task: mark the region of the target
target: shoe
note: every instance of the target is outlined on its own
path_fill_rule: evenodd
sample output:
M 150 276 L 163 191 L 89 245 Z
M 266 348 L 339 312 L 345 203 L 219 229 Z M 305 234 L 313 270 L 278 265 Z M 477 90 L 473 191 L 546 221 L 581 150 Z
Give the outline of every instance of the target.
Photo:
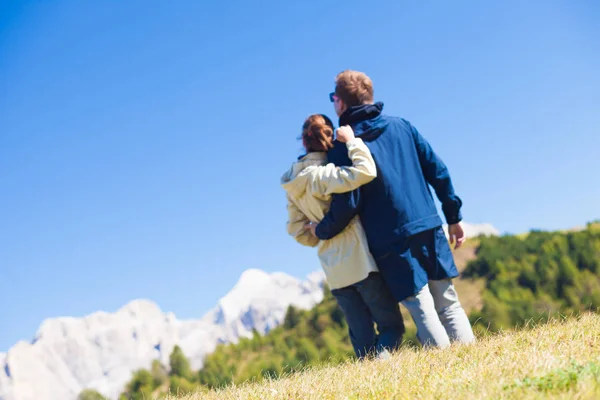
M 387 360 L 391 358 L 391 354 L 387 349 L 383 349 L 378 354 L 377 353 L 376 360 Z

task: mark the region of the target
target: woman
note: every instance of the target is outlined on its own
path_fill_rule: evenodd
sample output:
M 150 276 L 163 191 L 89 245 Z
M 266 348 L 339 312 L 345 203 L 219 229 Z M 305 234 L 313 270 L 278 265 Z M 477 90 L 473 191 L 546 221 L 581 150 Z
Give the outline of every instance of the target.
M 320 241 L 304 227 L 309 222 L 318 223 L 329 209 L 332 194 L 351 191 L 373 180 L 377 175 L 377 170 L 369 149 L 360 138 L 355 138 L 353 130 L 348 126 L 337 129 L 337 140 L 346 144 L 352 166 L 337 167 L 327 161 L 327 151 L 333 147 L 334 128 L 330 118 L 317 114 L 306 119 L 302 131 L 302 142 L 307 153 L 293 164 L 280 181 L 287 195 L 288 209 L 287 232 L 301 244 L 318 248 L 318 256 L 333 294 L 337 289 L 350 287 L 356 290 L 345 290 L 344 296 L 353 296 L 353 299 L 335 296 L 344 313 L 349 326 L 350 337 L 356 354 L 360 359 L 376 350 L 395 349 L 400 343 L 405 327 L 397 304 L 381 278 L 374 260 L 369 251 L 365 234 L 359 219 L 355 218 L 342 233 L 328 241 Z M 356 309 L 356 298 L 362 300 L 363 307 Z M 373 326 L 373 322 L 377 323 L 379 342 Z

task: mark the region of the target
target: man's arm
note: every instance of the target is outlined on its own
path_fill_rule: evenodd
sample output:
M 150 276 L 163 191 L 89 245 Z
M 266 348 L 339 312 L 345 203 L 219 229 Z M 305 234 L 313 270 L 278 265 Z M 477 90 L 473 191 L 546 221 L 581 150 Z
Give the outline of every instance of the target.
M 321 240 L 328 240 L 334 237 L 343 231 L 353 218 L 358 214 L 360 203 L 360 188 L 350 191 L 333 195 L 329 210 L 317 227 L 313 227 L 314 234 Z M 328 153 L 328 162 L 338 166 L 347 166 L 352 165 L 352 161 L 348 158 L 348 151 L 345 144 L 336 141 L 333 148 Z
M 460 209 L 462 205 L 462 201 L 455 193 L 448 169 L 439 156 L 435 153 L 430 145 L 424 137 L 418 132 L 416 128 L 406 121 L 410 127 L 416 147 L 420 164 L 426 180 L 435 190 L 436 195 L 442 204 L 442 209 L 448 225 L 458 224 L 462 219 Z
M 331 204 L 329 210 L 321 222 L 317 225 L 315 232 L 316 237 L 322 240 L 329 240 L 342 232 L 351 221 L 358 213 L 360 206 L 360 188 L 350 192 L 333 195 Z

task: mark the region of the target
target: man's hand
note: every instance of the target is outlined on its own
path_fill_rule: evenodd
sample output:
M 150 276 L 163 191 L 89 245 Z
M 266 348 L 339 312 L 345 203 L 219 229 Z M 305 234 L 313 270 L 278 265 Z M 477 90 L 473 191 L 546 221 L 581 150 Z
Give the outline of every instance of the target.
M 310 222 L 304 225 L 304 229 L 310 231 L 313 236 L 316 237 L 316 229 L 318 224 L 316 223 Z
M 455 243 L 455 245 L 454 249 L 458 249 L 465 241 L 466 240 L 463 228 L 461 223 L 460 222 L 456 224 L 449 225 L 448 230 L 450 241 L 451 243 Z
M 341 127 L 337 129 L 336 134 L 336 136 L 337 140 L 343 143 L 346 143 L 354 139 L 355 137 L 354 133 L 351 127 L 346 125 Z

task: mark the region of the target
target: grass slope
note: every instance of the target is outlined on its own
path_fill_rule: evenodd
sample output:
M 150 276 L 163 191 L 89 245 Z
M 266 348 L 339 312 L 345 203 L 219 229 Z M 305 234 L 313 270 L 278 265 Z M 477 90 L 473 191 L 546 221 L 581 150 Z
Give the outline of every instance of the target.
M 368 362 L 350 362 L 336 366 L 317 367 L 282 379 L 234 386 L 218 391 L 210 391 L 181 397 L 171 396 L 170 400 L 229 399 L 404 399 L 425 398 L 492 399 L 572 398 L 585 399 L 600 398 L 600 314 L 586 313 L 579 317 L 556 321 L 529 329 L 490 335 L 469 346 L 456 345 L 448 349 L 423 350 L 405 347 L 388 360 Z

